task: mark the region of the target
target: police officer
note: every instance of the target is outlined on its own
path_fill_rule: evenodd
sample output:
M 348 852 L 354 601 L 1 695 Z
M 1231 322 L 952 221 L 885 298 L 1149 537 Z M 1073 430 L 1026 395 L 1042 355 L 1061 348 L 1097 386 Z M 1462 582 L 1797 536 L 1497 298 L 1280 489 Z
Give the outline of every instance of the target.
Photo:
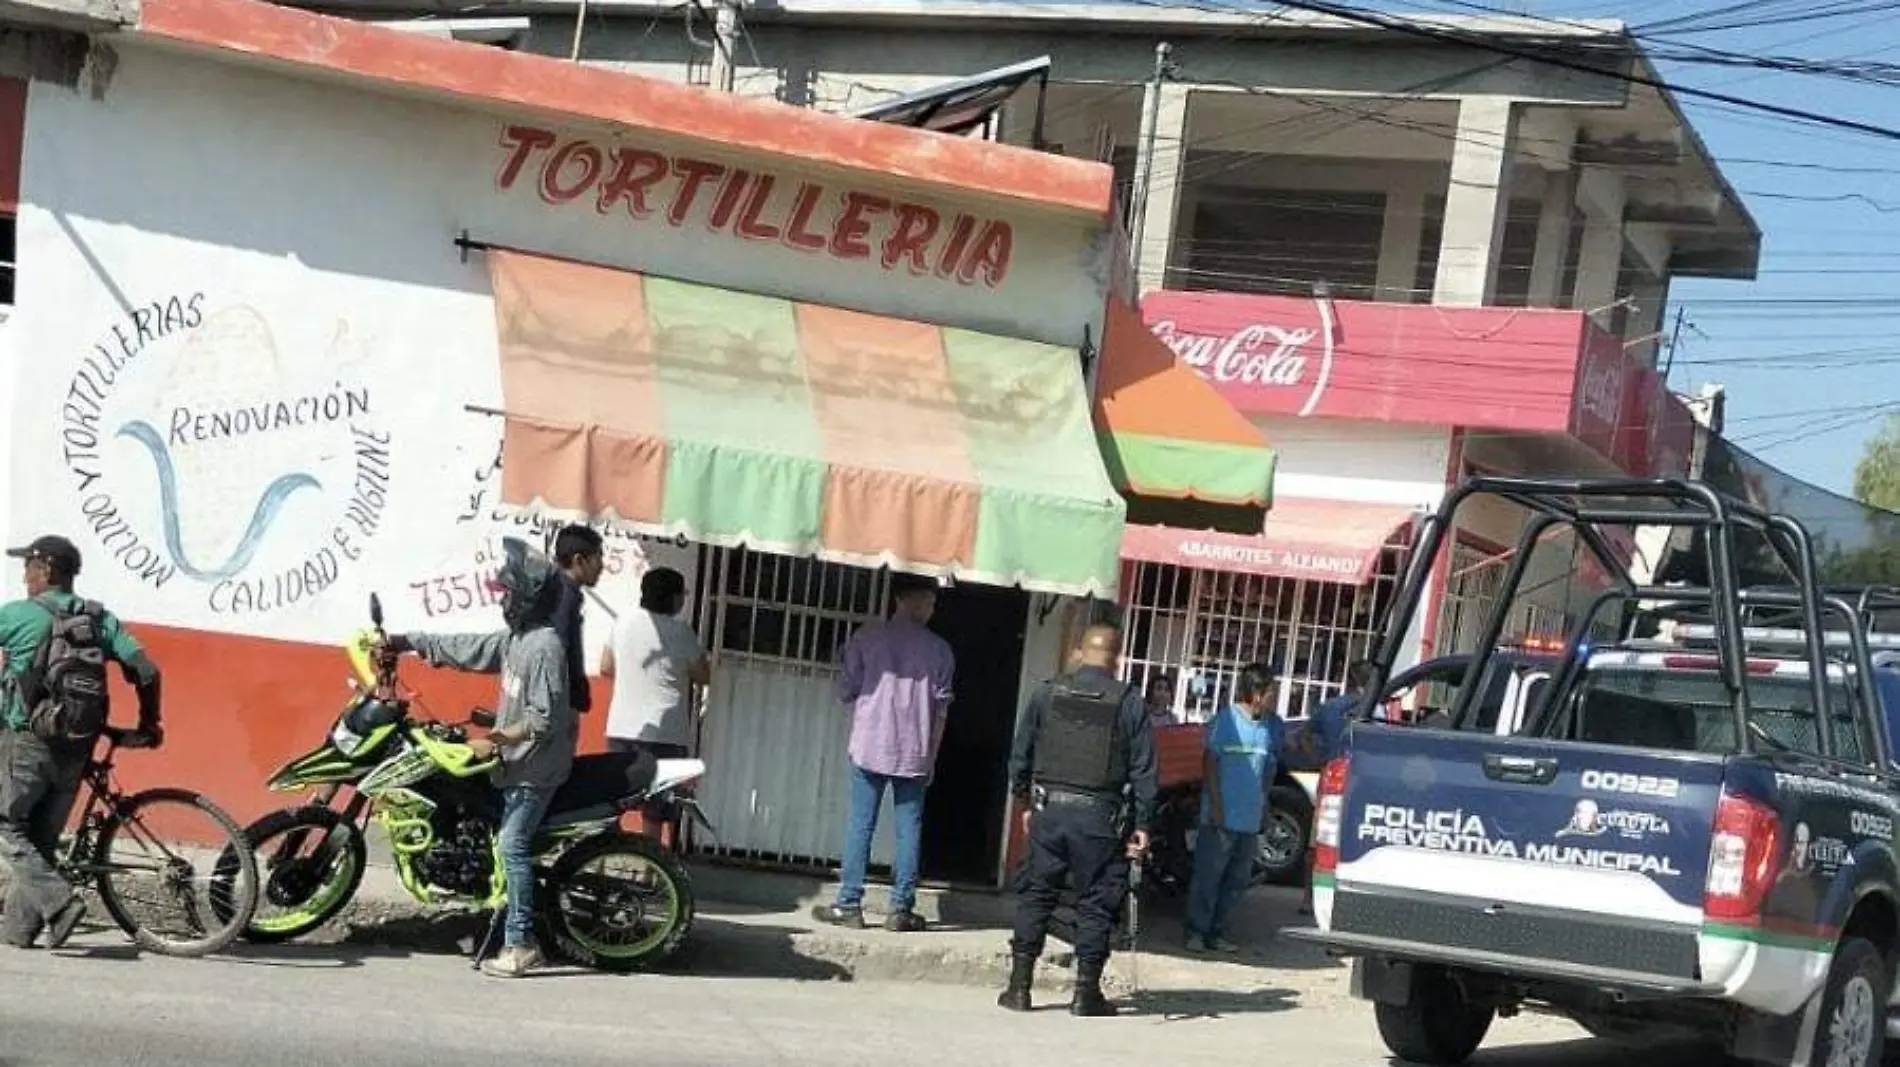
M 1110 953 L 1110 937 L 1128 889 L 1129 861 L 1145 853 L 1158 785 L 1151 724 L 1140 691 L 1115 678 L 1122 634 L 1114 625 L 1093 625 L 1086 631 L 1069 673 L 1043 685 L 1032 699 L 1016 731 L 1010 767 L 1011 789 L 1021 807 L 1032 813 L 1027 863 L 1011 945 L 1013 972 L 998 1005 L 1012 1011 L 1028 1011 L 1035 964 L 1042 951 L 1050 918 L 1065 887 L 1076 888 L 1076 980 L 1071 1012 L 1080 1016 L 1114 1016 L 1115 1008 L 1104 998 L 1100 981 Z

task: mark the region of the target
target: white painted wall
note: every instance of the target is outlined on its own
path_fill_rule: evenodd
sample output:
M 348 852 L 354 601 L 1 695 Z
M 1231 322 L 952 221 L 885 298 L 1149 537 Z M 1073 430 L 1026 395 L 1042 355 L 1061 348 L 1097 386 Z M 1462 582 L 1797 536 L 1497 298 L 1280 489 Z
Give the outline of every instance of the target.
M 126 46 L 103 100 L 34 82 L 27 119 L 17 315 L 0 336 L 0 402 L 14 434 L 0 500 L 8 541 L 48 530 L 66 531 L 88 554 L 85 589 L 133 620 L 294 640 L 333 641 L 363 621 L 366 594 L 380 591 L 396 628 L 490 626 L 476 580 L 499 532 L 518 527 L 493 519 L 498 422 L 464 407 L 500 404 L 494 323 L 483 256 L 461 257 L 451 240 L 464 229 L 480 239 L 725 286 L 1072 344 L 1099 330 L 1104 288 L 1103 233 L 1086 222 L 951 203 L 829 174 L 779 172 L 782 189 L 807 179 L 1002 217 L 1015 228 L 1012 268 L 995 289 L 826 258 L 699 228 L 601 215 L 587 202 L 551 205 L 534 194 L 529 173 L 510 191 L 496 188 L 504 118 Z M 240 435 L 216 433 L 215 420 L 284 403 L 292 424 Z M 619 544 L 611 599 L 628 604 L 644 552 L 631 540 Z M 156 455 L 173 463 L 177 537 L 169 544 Z M 268 609 L 241 603 L 297 581 L 321 587 Z M 45 400 L 69 394 L 81 373 L 98 385 L 68 413 Z M 279 509 L 245 534 L 275 484 Z M 139 422 L 151 426 L 155 450 L 127 434 Z
M 1274 491 L 1276 498 L 1307 498 L 1411 506 L 1435 507 L 1443 498 L 1452 442 L 1451 428 L 1279 416 L 1255 416 L 1253 420 L 1278 455 Z

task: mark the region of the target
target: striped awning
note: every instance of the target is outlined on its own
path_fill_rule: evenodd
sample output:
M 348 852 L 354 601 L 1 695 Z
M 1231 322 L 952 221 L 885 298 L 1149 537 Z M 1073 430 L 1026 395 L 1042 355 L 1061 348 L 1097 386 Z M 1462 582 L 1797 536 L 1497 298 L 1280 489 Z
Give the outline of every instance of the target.
M 762 296 L 498 249 L 490 251 L 506 421 L 502 486 L 503 503 L 615 523 L 646 533 L 1077 595 L 1113 593 L 1124 511 L 1095 446 L 1076 350 Z
M 1101 450 L 1117 488 L 1133 494 L 1168 499 L 1192 499 L 1210 503 L 1262 507 L 1271 505 L 1276 456 L 1259 429 L 1149 331 L 1135 308 L 1113 297 L 1107 307 L 1095 416 Z

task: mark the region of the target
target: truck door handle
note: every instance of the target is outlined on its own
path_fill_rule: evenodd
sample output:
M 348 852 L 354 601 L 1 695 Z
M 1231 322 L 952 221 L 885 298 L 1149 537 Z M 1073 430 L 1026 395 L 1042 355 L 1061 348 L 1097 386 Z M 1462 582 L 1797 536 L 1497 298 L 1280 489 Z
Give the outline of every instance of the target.
M 1550 758 L 1537 758 L 1499 754 L 1486 754 L 1483 759 L 1484 774 L 1492 780 L 1522 784 L 1549 785 L 1554 781 L 1558 770 L 1558 760 Z

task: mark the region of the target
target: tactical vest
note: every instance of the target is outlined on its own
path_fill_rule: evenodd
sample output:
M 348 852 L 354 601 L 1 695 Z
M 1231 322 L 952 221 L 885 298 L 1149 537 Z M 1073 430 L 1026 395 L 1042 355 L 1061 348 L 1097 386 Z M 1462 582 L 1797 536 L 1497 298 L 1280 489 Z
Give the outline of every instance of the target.
M 1128 769 L 1128 744 L 1121 722 L 1121 706 L 1128 687 L 1112 679 L 1088 680 L 1071 675 L 1053 681 L 1035 750 L 1034 780 L 1037 784 L 1078 791 L 1117 794 L 1126 786 Z

